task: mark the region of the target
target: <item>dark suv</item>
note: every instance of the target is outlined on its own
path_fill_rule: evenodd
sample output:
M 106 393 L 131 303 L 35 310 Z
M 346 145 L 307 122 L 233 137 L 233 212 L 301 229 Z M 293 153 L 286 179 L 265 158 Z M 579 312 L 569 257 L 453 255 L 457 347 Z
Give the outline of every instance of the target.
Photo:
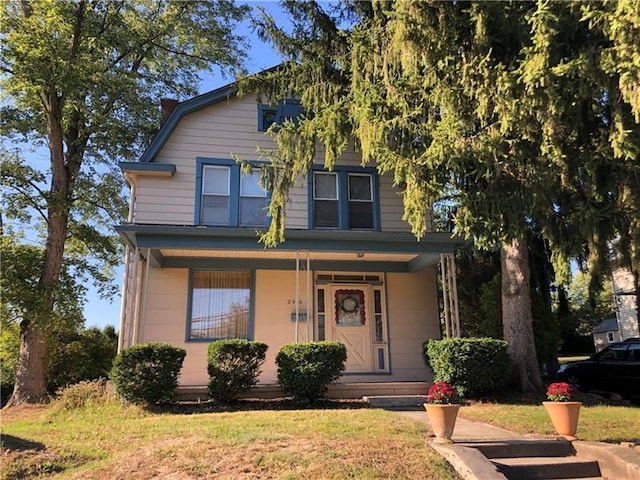
M 612 344 L 585 360 L 566 363 L 560 366 L 557 376 L 559 380 L 574 384 L 579 390 L 584 391 L 596 390 L 617 393 L 624 397 L 640 397 L 640 338 L 631 338 L 621 342 Z

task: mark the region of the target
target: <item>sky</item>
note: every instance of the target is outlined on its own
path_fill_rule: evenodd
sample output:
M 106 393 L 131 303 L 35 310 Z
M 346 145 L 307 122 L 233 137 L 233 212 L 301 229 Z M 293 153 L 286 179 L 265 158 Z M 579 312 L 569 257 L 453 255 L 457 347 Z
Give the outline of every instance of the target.
M 121 300 L 121 295 L 119 294 L 108 299 L 100 299 L 94 287 L 89 287 L 84 313 L 86 319 L 85 326 L 102 328 L 107 325 L 111 325 L 119 330 Z M 239 28 L 239 32 L 247 37 L 249 44 L 248 58 L 245 65 L 249 73 L 255 73 L 276 65 L 280 62 L 280 58 L 270 45 L 261 41 L 251 31 L 248 19 Z M 279 22 L 287 22 L 286 17 L 281 11 L 277 1 L 267 0 L 257 1 L 237 2 L 249 4 L 254 9 L 259 5 Z M 218 75 L 203 73 L 200 94 L 220 87 L 233 81 L 233 79 L 222 78 Z M 123 267 L 118 267 L 116 274 L 116 282 L 121 288 L 123 277 Z

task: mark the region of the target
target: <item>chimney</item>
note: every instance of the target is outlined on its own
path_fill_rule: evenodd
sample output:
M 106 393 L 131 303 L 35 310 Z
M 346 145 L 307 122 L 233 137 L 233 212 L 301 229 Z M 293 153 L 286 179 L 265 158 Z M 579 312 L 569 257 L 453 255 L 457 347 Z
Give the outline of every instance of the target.
M 179 100 L 167 98 L 163 98 L 160 100 L 161 112 L 161 117 L 160 124 L 163 125 L 177 105 Z

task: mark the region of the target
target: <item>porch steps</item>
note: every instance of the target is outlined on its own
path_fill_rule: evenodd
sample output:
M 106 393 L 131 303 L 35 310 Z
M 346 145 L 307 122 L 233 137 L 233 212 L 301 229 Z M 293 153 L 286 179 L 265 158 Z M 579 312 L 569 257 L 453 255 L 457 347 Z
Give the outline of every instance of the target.
M 603 479 L 598 461 L 590 457 L 576 456 L 576 451 L 571 442 L 560 440 L 510 440 L 508 441 L 472 442 L 455 444 L 458 446 L 474 448 L 481 452 L 495 467 L 497 471 L 509 480 L 548 480 L 563 479 L 567 480 L 588 479 L 594 480 Z
M 422 407 L 427 400 L 427 395 L 378 395 L 376 396 L 363 396 L 363 401 L 367 402 L 370 406 L 378 408 L 411 407 Z

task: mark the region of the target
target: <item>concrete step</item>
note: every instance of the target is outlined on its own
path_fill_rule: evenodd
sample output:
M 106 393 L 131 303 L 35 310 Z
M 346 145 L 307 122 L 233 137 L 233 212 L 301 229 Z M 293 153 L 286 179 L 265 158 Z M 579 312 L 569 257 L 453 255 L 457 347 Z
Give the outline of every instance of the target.
M 602 475 L 599 467 L 597 461 L 593 460 L 575 457 L 525 457 L 521 458 L 495 458 L 490 461 L 496 466 L 497 470 L 510 480 L 545 480 L 587 478 L 601 478 Z
M 422 407 L 427 400 L 426 395 L 370 395 L 368 396 L 362 396 L 363 400 L 373 407 L 379 408 L 402 407 Z
M 497 458 L 539 457 L 557 457 L 574 456 L 576 452 L 571 442 L 564 440 L 505 440 L 503 441 L 469 442 L 465 443 L 460 443 L 460 445 L 478 449 L 486 457 L 490 459 Z

